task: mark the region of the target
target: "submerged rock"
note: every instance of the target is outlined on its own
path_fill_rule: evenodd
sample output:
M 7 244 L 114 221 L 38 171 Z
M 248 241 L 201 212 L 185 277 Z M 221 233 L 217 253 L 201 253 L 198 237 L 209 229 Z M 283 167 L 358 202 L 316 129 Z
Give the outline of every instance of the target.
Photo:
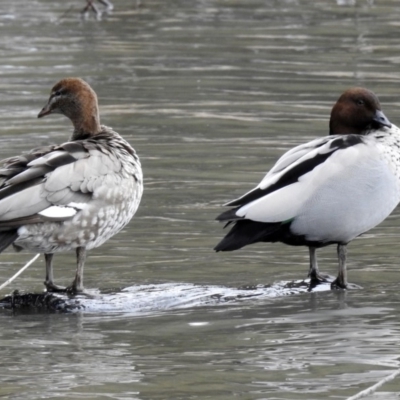
M 36 312 L 40 313 L 53 312 L 118 313 L 128 313 L 132 315 L 142 315 L 150 313 L 207 306 L 217 306 L 238 304 L 247 301 L 258 301 L 263 299 L 297 295 L 310 292 L 331 291 L 329 282 L 323 283 L 313 288 L 309 288 L 309 281 L 298 280 L 278 282 L 268 285 L 248 285 L 237 288 L 215 285 L 197 285 L 189 283 L 179 283 L 175 282 L 150 285 L 136 285 L 121 289 L 108 290 L 101 292 L 93 290 L 74 296 L 58 293 L 28 293 L 22 294 L 16 291 L 0 300 L 0 308 L 17 312 Z
M 8 310 L 30 312 L 69 312 L 82 309 L 82 306 L 77 302 L 75 302 L 65 296 L 58 295 L 51 293 L 26 293 L 22 294 L 16 291 L 10 295 L 6 296 L 0 300 L 0 307 Z

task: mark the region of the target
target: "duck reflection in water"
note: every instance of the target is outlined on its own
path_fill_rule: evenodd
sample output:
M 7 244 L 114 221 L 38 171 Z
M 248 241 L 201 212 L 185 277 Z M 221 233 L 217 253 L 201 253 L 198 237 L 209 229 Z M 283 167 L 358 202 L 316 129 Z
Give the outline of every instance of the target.
M 86 0 L 86 5 L 81 12 L 83 16 L 87 16 L 89 11 L 93 11 L 96 15 L 97 18 L 101 18 L 102 13 L 98 8 L 95 3 L 95 0 Z M 111 12 L 114 8 L 113 4 L 108 0 L 98 0 L 101 4 L 105 6 L 105 12 L 107 13 Z

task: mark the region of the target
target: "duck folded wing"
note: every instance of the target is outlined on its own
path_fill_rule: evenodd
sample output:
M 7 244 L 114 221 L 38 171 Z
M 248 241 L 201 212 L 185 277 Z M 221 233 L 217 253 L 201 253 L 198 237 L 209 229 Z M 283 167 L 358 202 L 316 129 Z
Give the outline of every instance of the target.
M 298 215 L 304 207 L 313 205 L 322 192 L 328 193 L 329 185 L 341 186 L 351 186 L 360 187 L 354 182 L 364 179 L 367 183 L 370 174 L 380 170 L 372 163 L 368 164 L 364 170 L 360 170 L 360 165 L 364 165 L 364 159 L 369 160 L 374 157 L 379 161 L 379 156 L 375 154 L 376 150 L 367 144 L 361 136 L 350 135 L 319 139 L 303 146 L 298 146 L 296 152 L 300 157 L 293 158 L 291 163 L 285 167 L 278 170 L 273 168 L 260 183 L 257 187 L 240 198 L 227 204 L 236 207 L 221 214 L 217 219 L 221 221 L 233 221 L 245 218 L 255 221 L 272 223 L 282 221 L 287 221 Z M 325 208 L 335 207 L 340 203 L 337 196 L 326 203 Z M 356 176 L 349 177 L 350 171 L 358 171 Z M 339 195 L 346 196 L 346 190 L 339 191 Z M 373 171 L 369 171 L 368 165 L 372 165 Z M 286 153 L 282 158 L 288 157 Z M 304 151 L 307 146 L 309 151 Z M 353 191 L 351 187 L 347 190 Z M 313 142 L 314 146 L 310 147 Z
M 60 146 L 36 150 L 29 154 L 4 160 L 3 166 L 0 170 L 0 179 L 4 180 L 0 188 L 0 231 L 25 224 L 47 221 L 63 221 L 71 218 L 88 203 L 96 189 L 111 182 L 118 182 L 115 176 L 121 169 L 121 164 L 117 157 L 99 150 L 95 143 L 86 142 L 69 142 Z
M 225 204 L 225 206 L 236 206 L 236 209 L 226 211 L 216 219 L 220 221 L 242 218 L 235 213 L 239 208 L 295 183 L 319 166 L 323 165 L 337 152 L 345 152 L 346 150 L 359 144 L 364 145 L 364 139 L 358 135 L 327 136 L 326 137 L 298 146 L 284 154 L 256 187 L 242 196 Z M 283 197 L 288 196 L 296 196 L 295 190 L 291 193 L 286 190 L 281 193 Z
M 317 150 L 328 142 L 332 141 L 332 136 L 328 137 L 319 138 L 305 144 L 297 146 L 283 154 L 267 174 L 266 177 L 269 176 L 274 175 L 280 172 L 296 162 L 297 161 L 314 150 Z
M 393 210 L 397 205 L 400 192 L 398 181 L 389 164 L 383 159 L 379 147 L 372 142 L 367 142 L 334 151 L 326 160 L 287 184 L 271 192 L 258 192 L 259 197 L 220 215 L 219 220 L 234 224 L 231 230 L 216 247 L 215 251 L 224 251 L 235 250 L 249 244 L 261 241 L 272 242 L 279 241 L 293 245 L 302 245 L 321 246 L 332 243 L 347 243 L 382 222 Z

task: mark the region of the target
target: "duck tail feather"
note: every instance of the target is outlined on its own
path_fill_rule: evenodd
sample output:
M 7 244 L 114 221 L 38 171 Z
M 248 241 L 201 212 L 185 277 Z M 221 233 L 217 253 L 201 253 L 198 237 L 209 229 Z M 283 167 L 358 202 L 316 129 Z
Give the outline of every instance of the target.
M 266 223 L 247 220 L 235 221 L 235 224 L 230 231 L 217 245 L 214 249 L 216 251 L 231 251 L 239 249 L 247 245 L 258 242 L 275 242 L 279 240 L 279 231 L 282 226 L 282 222 L 272 223 Z
M 227 210 L 220 214 L 216 219 L 216 220 L 221 221 L 233 221 L 238 220 L 243 218 L 236 215 L 236 213 L 239 208 L 239 207 L 236 208 Z
M 0 232 L 0 253 L 2 252 L 18 238 L 18 235 L 17 230 L 12 230 L 10 231 Z

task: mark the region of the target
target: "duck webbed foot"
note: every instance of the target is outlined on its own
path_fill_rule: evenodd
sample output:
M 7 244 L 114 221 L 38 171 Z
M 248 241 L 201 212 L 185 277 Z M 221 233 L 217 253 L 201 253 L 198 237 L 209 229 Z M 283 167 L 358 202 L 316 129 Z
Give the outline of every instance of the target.
M 46 288 L 47 292 L 58 293 L 65 293 L 67 290 L 67 288 L 62 286 L 57 285 L 52 281 L 46 281 L 48 280 L 44 281 L 44 284 Z

